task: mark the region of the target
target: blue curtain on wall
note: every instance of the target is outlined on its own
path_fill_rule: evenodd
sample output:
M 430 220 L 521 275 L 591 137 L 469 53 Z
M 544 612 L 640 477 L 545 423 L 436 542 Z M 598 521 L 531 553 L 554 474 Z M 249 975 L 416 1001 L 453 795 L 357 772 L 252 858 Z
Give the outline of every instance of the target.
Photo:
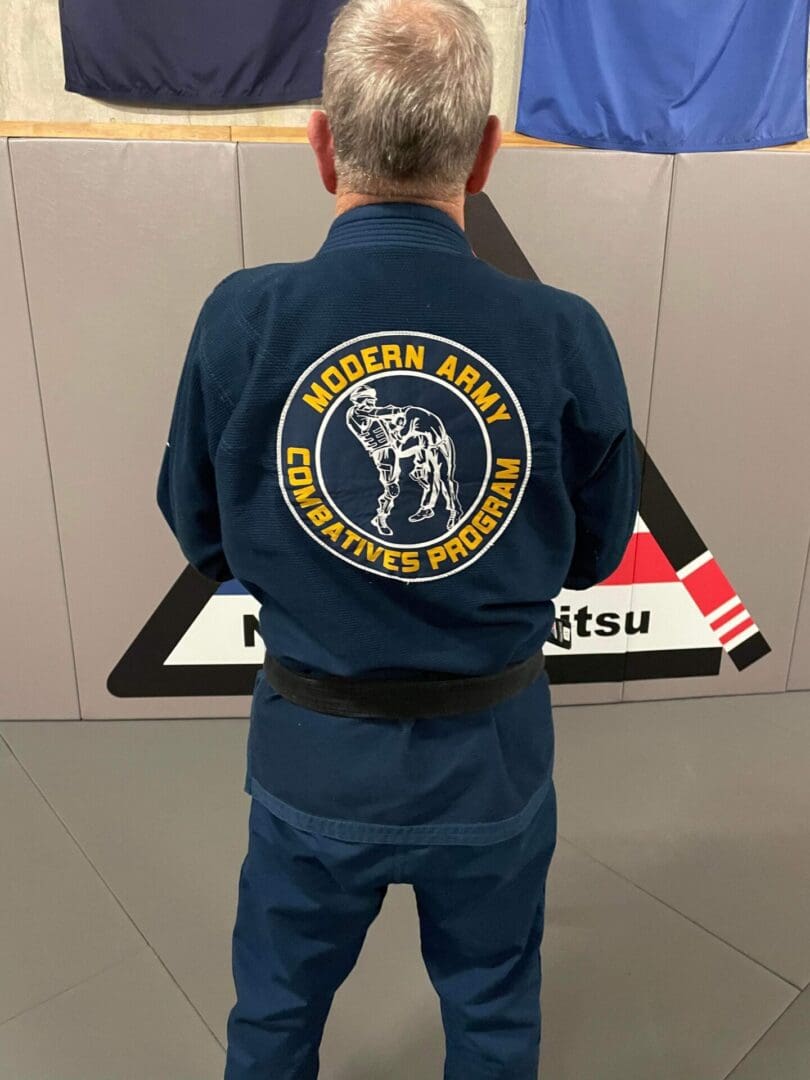
M 808 0 L 528 0 L 526 39 L 517 127 L 518 132 L 544 139 L 592 147 L 653 152 L 734 150 L 786 143 L 806 138 Z
M 154 105 L 175 105 L 182 108 L 280 104 L 318 97 L 321 91 L 323 55 L 332 19 L 344 0 L 59 0 L 67 90 L 105 100 Z

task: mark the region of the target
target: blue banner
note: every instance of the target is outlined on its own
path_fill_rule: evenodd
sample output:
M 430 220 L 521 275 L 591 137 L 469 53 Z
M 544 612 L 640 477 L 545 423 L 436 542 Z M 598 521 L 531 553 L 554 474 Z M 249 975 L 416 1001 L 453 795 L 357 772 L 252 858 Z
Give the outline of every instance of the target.
M 528 0 L 526 41 L 516 129 L 523 134 L 559 142 L 599 148 L 668 153 L 748 149 L 797 141 L 807 137 L 807 64 L 808 0 L 632 0 Z

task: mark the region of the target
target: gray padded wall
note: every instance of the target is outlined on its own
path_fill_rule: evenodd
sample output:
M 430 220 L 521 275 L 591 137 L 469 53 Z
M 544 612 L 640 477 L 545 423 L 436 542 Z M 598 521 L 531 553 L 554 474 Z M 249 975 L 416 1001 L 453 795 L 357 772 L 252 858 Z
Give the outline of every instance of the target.
M 804 587 L 789 675 L 788 690 L 810 690 L 810 550 L 805 571 Z M 805 488 L 805 499 L 808 492 Z
M 753 152 L 683 156 L 677 159 L 654 378 L 648 446 L 658 466 L 774 651 L 741 673 L 725 655 L 719 677 L 625 684 L 626 699 L 663 698 L 785 690 L 810 533 L 807 465 L 810 458 L 810 427 L 807 422 L 808 374 L 806 330 L 807 283 L 810 278 L 810 156 L 801 153 Z
M 646 432 L 673 164 L 672 157 L 587 150 L 543 150 L 512 149 L 500 152 L 487 191 L 540 278 L 553 286 L 579 293 L 589 299 L 603 315 L 618 346 L 627 383 L 636 429 L 643 438 Z
M 20 251 L 7 140 L 0 140 L 0 300 L 4 388 L 0 416 L 0 501 L 3 524 L 0 534 L 2 645 L 0 652 L 0 719 L 77 719 L 79 714 L 64 585 L 49 468 Z
M 155 505 L 156 480 L 180 370 L 196 315 L 209 290 L 242 262 L 235 146 L 227 144 L 120 142 L 72 140 L 18 140 L 11 146 L 18 200 L 20 226 L 53 473 L 75 647 L 82 715 L 88 718 L 246 714 L 245 699 L 117 699 L 105 690 L 109 673 L 183 569 L 183 559 Z M 36 624 L 38 633 L 44 621 L 40 610 Z
M 620 348 L 636 424 L 666 479 L 776 651 L 741 674 L 725 659 L 720 678 L 554 687 L 556 703 L 784 690 L 810 536 L 805 469 L 810 443 L 802 407 L 807 400 L 807 373 L 801 331 L 808 266 L 810 155 L 766 153 L 679 158 L 674 189 L 671 158 L 569 150 L 534 152 L 505 150 L 488 189 L 496 207 L 544 281 L 588 295 L 604 315 Z M 106 692 L 106 678 L 183 570 L 182 558 L 154 503 L 155 484 L 179 373 L 196 313 L 213 284 L 242 264 L 242 230 L 246 264 L 307 258 L 317 250 L 332 218 L 332 201 L 321 187 L 307 146 L 40 140 L 15 140 L 11 146 L 25 264 L 84 717 L 247 715 L 249 697 L 118 699 Z M 9 309 L 19 407 L 5 426 L 6 456 L 30 482 L 11 489 L 7 506 L 25 490 L 25 535 L 10 537 L 15 556 L 26 560 L 12 585 L 12 671 L 20 674 L 11 715 L 77 715 L 45 448 L 7 172 L 0 167 L 0 228 L 6 237 L 0 292 Z M 791 689 L 810 685 L 810 587 L 807 582 L 790 676 Z M 653 368 L 667 220 L 672 190 L 671 218 L 658 349 Z M 47 651 L 50 676 L 47 685 L 34 685 Z
M 239 154 L 245 259 L 247 267 L 277 261 L 293 261 L 307 259 L 313 256 L 323 241 L 334 215 L 334 200 L 323 187 L 317 173 L 311 148 L 303 145 L 241 144 L 238 149 Z
M 539 153 L 517 148 L 500 153 L 487 192 L 540 278 L 551 285 L 585 295 L 606 319 L 620 353 L 636 429 L 643 439 L 647 424 L 673 163 L 670 157 L 581 150 L 545 150 Z M 552 687 L 552 700 L 557 704 L 620 700 L 622 683 L 602 683 Z M 629 608 L 631 589 L 616 588 Z

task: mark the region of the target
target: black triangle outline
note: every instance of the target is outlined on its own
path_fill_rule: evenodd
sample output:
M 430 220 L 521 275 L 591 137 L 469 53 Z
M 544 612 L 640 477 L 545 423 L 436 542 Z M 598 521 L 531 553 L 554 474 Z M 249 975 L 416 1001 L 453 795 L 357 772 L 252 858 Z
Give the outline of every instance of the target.
M 221 585 L 206 578 L 188 565 L 109 676 L 106 687 L 115 697 L 240 696 L 252 694 L 259 666 L 251 664 L 191 665 L 165 665 L 165 660 Z M 717 676 L 724 651 L 720 643 L 716 647 L 547 658 L 547 671 L 551 684 L 579 684 L 669 678 Z M 640 514 L 672 565 L 679 569 L 708 549 L 636 433 L 636 445 L 642 469 Z M 476 254 L 507 274 L 531 280 L 539 278 L 489 197 L 483 194 L 467 200 L 467 231 Z M 728 653 L 738 669 L 743 670 L 772 651 L 760 631 Z

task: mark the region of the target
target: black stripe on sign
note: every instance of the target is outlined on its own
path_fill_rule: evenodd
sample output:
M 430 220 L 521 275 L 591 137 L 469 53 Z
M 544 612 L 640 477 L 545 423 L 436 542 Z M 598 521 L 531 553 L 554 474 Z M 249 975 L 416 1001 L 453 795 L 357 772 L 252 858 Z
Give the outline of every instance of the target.
M 712 647 L 703 649 L 631 652 L 626 653 L 625 681 L 653 679 L 715 676 L 719 675 L 723 651 L 722 647 Z
M 505 273 L 518 278 L 539 281 L 538 275 L 487 195 L 481 194 L 467 198 L 465 210 L 466 230 L 475 254 L 480 258 Z
M 719 646 L 703 649 L 689 649 L 646 651 L 622 654 L 590 655 L 575 657 L 546 657 L 546 667 L 550 684 L 557 685 L 630 681 L 634 680 L 715 676 L 719 673 L 723 650 Z
M 160 672 L 151 674 L 148 691 L 144 689 L 144 680 L 139 684 L 129 684 L 129 692 L 117 696 L 128 697 L 148 696 L 153 697 L 197 697 L 248 696 L 253 694 L 256 676 L 262 667 L 252 664 L 222 664 L 218 665 L 181 665 L 163 666 Z
M 741 671 L 762 658 L 772 651 L 769 645 L 761 633 L 757 632 L 739 645 L 729 650 L 729 654 L 736 667 Z
M 197 695 L 206 691 L 200 689 L 200 680 L 192 677 L 190 668 L 166 666 L 164 662 L 208 601 L 218 590 L 219 584 L 203 576 L 191 566 L 187 566 L 109 676 L 106 687 L 112 695 L 123 698 Z
M 678 570 L 703 554 L 708 548 L 682 508 L 638 436 L 636 434 L 637 448 L 643 468 L 639 513 L 674 568 Z

